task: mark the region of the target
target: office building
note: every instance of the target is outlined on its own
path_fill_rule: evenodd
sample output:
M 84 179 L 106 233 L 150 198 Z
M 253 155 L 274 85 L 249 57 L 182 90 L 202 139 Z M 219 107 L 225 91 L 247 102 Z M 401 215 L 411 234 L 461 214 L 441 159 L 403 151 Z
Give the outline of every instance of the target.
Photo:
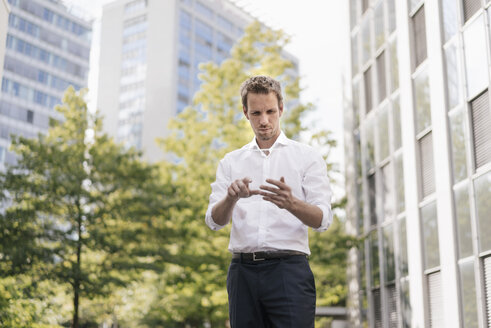
M 173 0 L 163 1 L 141 0 L 119 0 L 104 6 L 101 27 L 101 49 L 99 75 L 98 108 L 105 117 L 104 124 L 105 130 L 118 141 L 144 151 L 146 160 L 155 161 L 163 158 L 163 153 L 154 140 L 165 136 L 169 119 L 191 104 L 193 95 L 199 89 L 200 83 L 198 76 L 200 63 L 211 61 L 219 63 L 229 56 L 229 52 L 233 45 L 243 34 L 244 28 L 255 19 L 228 0 Z
M 348 230 L 363 240 L 360 247 L 350 253 L 349 283 L 351 320 L 354 327 L 491 327 L 491 114 L 490 105 L 491 25 L 491 0 L 350 0 L 350 14 L 351 62 L 349 66 L 348 100 L 345 112 L 345 145 Z
M 7 33 L 8 19 L 8 15 L 10 11 L 9 6 L 7 2 L 7 0 L 1 0 L 0 3 L 0 78 L 1 78 L 3 70 L 3 64 L 5 53 L 5 46 Z
M 91 22 L 78 13 L 71 10 L 59 0 L 8 0 L 11 9 L 8 19 L 8 29 L 0 98 L 0 161 L 2 168 L 5 163 L 15 163 L 15 155 L 8 151 L 11 134 L 22 135 L 26 137 L 35 137 L 38 133 L 47 131 L 49 124 L 49 117 L 57 117 L 53 107 L 61 102 L 63 94 L 67 87 L 71 85 L 78 89 L 87 86 L 87 75 L 89 68 L 89 59 L 91 39 Z

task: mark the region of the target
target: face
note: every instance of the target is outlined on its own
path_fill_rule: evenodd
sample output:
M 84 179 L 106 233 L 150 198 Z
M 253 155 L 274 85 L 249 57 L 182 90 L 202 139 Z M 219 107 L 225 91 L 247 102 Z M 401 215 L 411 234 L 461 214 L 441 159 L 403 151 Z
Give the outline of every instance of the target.
M 273 145 L 280 133 L 280 120 L 283 110 L 283 105 L 278 104 L 278 100 L 274 92 L 266 94 L 249 93 L 247 97 L 247 108 L 243 108 L 245 116 L 249 120 L 256 137 L 257 142 L 260 148 L 269 148 Z

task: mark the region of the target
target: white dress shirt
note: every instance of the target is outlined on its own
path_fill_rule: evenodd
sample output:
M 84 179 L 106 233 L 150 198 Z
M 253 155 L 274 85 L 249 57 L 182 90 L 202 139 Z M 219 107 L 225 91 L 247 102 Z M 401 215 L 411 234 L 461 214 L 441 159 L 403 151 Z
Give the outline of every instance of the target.
M 264 180 L 269 179 L 279 180 L 284 177 L 285 183 L 291 187 L 293 196 L 310 204 L 315 205 L 321 209 L 323 214 L 321 225 L 316 231 L 325 231 L 332 222 L 331 199 L 332 193 L 327 175 L 327 167 L 322 157 L 311 147 L 289 139 L 282 132 L 267 155 L 258 146 L 255 139 L 240 149 L 230 152 L 220 161 L 216 175 L 216 181 L 211 184 L 212 191 L 210 198 L 205 220 L 208 226 L 213 230 L 218 230 L 224 227 L 215 223 L 211 215 L 213 207 L 227 195 L 227 189 L 234 180 L 249 177 L 252 181 L 249 185 L 250 190 L 259 189 L 259 185 L 270 185 Z M 259 195 L 255 195 L 248 198 L 239 198 L 233 210 L 229 249 L 231 253 L 279 250 L 293 250 L 303 252 L 310 255 L 310 250 L 308 244 L 308 227 L 296 217 L 285 209 L 280 209 L 274 204 L 265 200 Z

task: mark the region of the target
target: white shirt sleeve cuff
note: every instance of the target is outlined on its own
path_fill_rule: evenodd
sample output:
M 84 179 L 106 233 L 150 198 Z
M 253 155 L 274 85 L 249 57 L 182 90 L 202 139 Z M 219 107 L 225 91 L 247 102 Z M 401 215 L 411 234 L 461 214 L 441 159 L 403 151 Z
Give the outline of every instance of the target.
M 333 216 L 331 208 L 323 205 L 317 205 L 321 210 L 323 214 L 323 215 L 320 227 L 318 228 L 314 228 L 313 230 L 320 232 L 327 230 L 327 228 L 331 225 L 333 218 Z
M 213 219 L 211 214 L 211 210 L 212 206 L 210 206 L 210 208 L 207 212 L 206 214 L 205 221 L 208 226 L 211 230 L 217 231 L 225 227 L 225 225 L 220 225 L 216 223 Z

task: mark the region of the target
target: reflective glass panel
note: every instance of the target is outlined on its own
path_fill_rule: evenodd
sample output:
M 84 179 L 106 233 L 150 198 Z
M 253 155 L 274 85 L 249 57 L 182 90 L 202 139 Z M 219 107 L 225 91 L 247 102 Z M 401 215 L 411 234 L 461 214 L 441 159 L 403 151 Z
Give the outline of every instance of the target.
M 359 54 L 358 47 L 358 34 L 356 34 L 352 36 L 351 40 L 351 44 L 352 58 L 351 56 L 352 64 L 352 76 L 354 76 L 359 73 L 359 63 L 358 58 Z
M 390 69 L 391 85 L 391 93 L 399 88 L 399 74 L 398 67 L 397 46 L 397 40 L 395 39 L 391 42 L 390 47 L 390 59 L 391 65 Z
M 473 254 L 472 241 L 472 237 L 471 222 L 469 200 L 468 188 L 468 184 L 466 183 L 454 189 L 456 225 L 457 226 L 459 251 L 459 258 L 467 257 Z
M 388 162 L 382 169 L 382 183 L 383 209 L 383 213 L 382 217 L 384 221 L 392 218 L 394 211 L 394 204 L 393 197 L 394 195 L 393 190 L 393 186 L 394 180 L 393 182 L 392 162 Z
M 480 252 L 491 250 L 491 182 L 491 171 L 474 180 L 474 188 L 476 205 L 476 209 L 479 227 Z
M 441 0 L 441 5 L 443 17 L 443 21 L 444 39 L 446 43 L 451 37 L 455 35 L 458 29 L 457 3 L 457 0 Z
M 392 105 L 392 111 L 393 127 L 392 132 L 393 130 L 393 138 L 394 150 L 395 150 L 399 149 L 402 145 L 401 127 L 400 110 L 400 104 L 399 99 L 398 97 L 393 100 Z
M 461 181 L 467 177 L 467 166 L 466 153 L 467 155 L 466 147 L 466 117 L 464 109 L 459 109 L 459 110 L 452 112 L 449 116 L 452 147 L 453 171 L 454 183 Z
M 370 15 L 365 15 L 364 19 L 363 20 L 361 30 L 362 28 L 362 57 L 363 63 L 365 63 L 370 59 L 371 55 L 371 42 L 370 19 Z
M 403 212 L 405 209 L 405 202 L 404 181 L 403 158 L 403 154 L 399 153 L 395 158 L 394 163 L 395 184 L 396 204 L 396 212 L 399 213 Z
M 457 59 L 457 48 L 455 43 L 445 49 L 445 60 L 447 79 L 446 78 L 448 108 L 451 109 L 460 104 L 461 100 L 460 84 L 459 69 L 459 62 Z
M 380 277 L 379 258 L 379 254 L 378 239 L 377 230 L 375 230 L 370 233 L 370 258 L 371 278 L 371 287 L 375 287 L 380 285 Z
M 481 15 L 466 28 L 463 33 L 464 44 L 465 66 L 468 98 L 472 98 L 485 88 L 488 84 L 488 71 L 486 55 L 487 53 L 485 38 L 484 22 L 483 15 Z
M 383 242 L 384 258 L 383 256 L 384 261 L 385 277 L 385 282 L 391 282 L 395 280 L 395 268 L 394 247 L 393 224 L 383 227 L 383 237 L 384 238 Z
M 402 277 L 404 277 L 408 275 L 408 263 L 407 244 L 407 240 L 406 219 L 402 217 L 399 221 L 398 231 L 399 241 L 399 249 L 398 260 L 400 275 Z
M 440 262 L 439 255 L 439 247 L 438 228 L 437 217 L 436 202 L 433 202 L 421 208 L 421 215 L 423 231 L 424 245 L 424 268 L 427 269 L 433 268 L 439 266 Z
M 389 28 L 389 33 L 392 33 L 396 28 L 396 19 L 395 4 L 395 0 L 388 0 L 387 3 L 388 10 Z
M 375 41 L 376 49 L 380 48 L 380 46 L 382 46 L 385 41 L 385 35 L 384 24 L 385 18 L 384 5 L 383 1 L 379 1 L 374 10 L 374 14 L 375 34 Z
M 460 282 L 462 302 L 461 303 L 462 307 L 463 319 L 465 328 L 471 328 L 478 327 L 478 316 L 477 312 L 476 291 L 476 287 L 474 269 L 474 261 L 472 260 L 459 264 L 460 274 Z
M 388 157 L 390 153 L 389 144 L 389 109 L 387 105 L 379 110 L 378 117 L 378 128 L 377 126 L 379 148 L 378 146 L 379 155 L 378 161 L 381 161 Z
M 430 95 L 429 81 L 427 71 L 425 70 L 420 73 L 414 80 L 414 100 L 416 112 L 416 133 L 419 133 L 431 125 Z
M 365 156 L 366 160 L 366 169 L 368 170 L 374 167 L 375 163 L 375 145 L 374 138 L 375 134 L 374 127 L 374 122 L 373 117 L 366 121 L 365 128 L 365 138 L 366 152 Z

